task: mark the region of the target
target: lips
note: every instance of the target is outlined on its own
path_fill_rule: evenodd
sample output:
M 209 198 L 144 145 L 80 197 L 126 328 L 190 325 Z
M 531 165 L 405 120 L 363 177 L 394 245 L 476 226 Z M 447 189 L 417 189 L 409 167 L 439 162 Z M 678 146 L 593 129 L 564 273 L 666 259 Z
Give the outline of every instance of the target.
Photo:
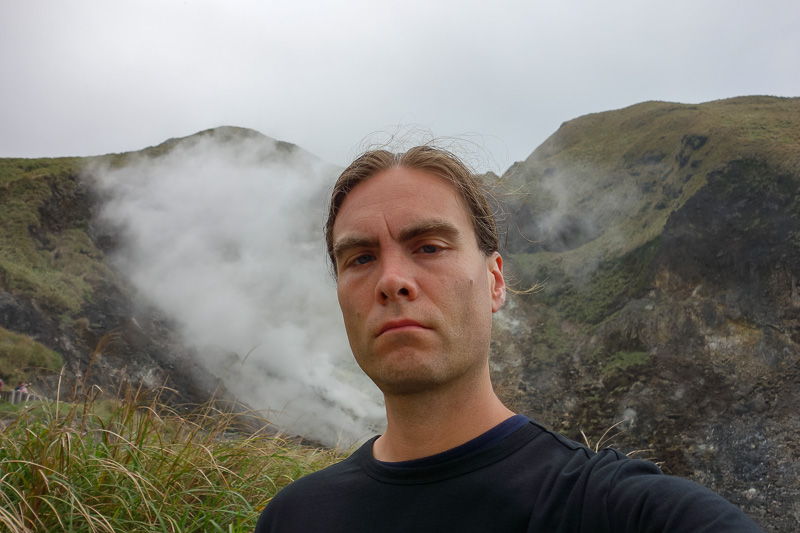
M 401 319 L 387 322 L 382 326 L 378 335 L 379 337 L 385 333 L 399 330 L 416 329 L 414 328 L 429 329 L 424 326 L 418 322 L 408 319 Z

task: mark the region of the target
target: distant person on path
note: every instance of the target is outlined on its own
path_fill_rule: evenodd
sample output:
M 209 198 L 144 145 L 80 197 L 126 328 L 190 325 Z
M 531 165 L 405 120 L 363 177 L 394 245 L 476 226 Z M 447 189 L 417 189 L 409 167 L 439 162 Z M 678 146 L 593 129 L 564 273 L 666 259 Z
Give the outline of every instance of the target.
M 29 385 L 22 382 L 20 382 L 16 388 L 15 386 L 15 390 L 18 391 L 22 392 L 24 394 L 28 394 L 28 390 L 27 387 Z
M 378 149 L 360 156 L 341 174 L 333 190 L 325 233 L 328 251 L 336 277 L 338 298 L 352 352 L 359 365 L 384 393 L 388 424 L 384 434 L 371 439 L 345 461 L 291 483 L 275 496 L 262 513 L 255 532 L 565 532 L 748 532 L 761 530 L 735 506 L 713 492 L 687 480 L 664 475 L 653 463 L 631 459 L 610 448 L 597 453 L 507 409 L 496 396 L 490 382 L 488 361 L 493 313 L 502 308 L 506 292 L 496 226 L 482 183 L 452 153 L 422 145 L 399 155 Z

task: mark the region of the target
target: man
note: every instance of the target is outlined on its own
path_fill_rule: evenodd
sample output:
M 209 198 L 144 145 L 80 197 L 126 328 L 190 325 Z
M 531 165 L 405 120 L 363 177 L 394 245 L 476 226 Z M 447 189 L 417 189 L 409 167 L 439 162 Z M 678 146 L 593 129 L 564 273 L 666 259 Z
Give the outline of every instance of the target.
M 290 484 L 273 499 L 261 516 L 255 532 L 520 531 L 760 531 L 740 510 L 714 493 L 688 481 L 663 475 L 653 464 L 629 459 L 610 449 L 596 454 L 505 408 L 491 388 L 488 363 L 492 316 L 503 304 L 506 290 L 495 222 L 481 184 L 456 157 L 447 152 L 422 145 L 398 156 L 382 150 L 368 152 L 353 162 L 339 178 L 333 191 L 325 234 L 349 342 L 358 364 L 384 393 L 387 415 L 386 433 L 369 441 L 345 461 Z

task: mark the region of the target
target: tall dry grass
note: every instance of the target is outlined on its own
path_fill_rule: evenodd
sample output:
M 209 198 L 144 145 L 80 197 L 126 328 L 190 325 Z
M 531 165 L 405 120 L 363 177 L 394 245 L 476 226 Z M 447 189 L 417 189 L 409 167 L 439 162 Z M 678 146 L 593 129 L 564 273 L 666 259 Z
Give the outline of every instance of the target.
M 211 403 L 186 412 L 163 404 L 158 393 L 132 389 L 112 400 L 100 399 L 96 388 L 88 388 L 72 402 L 35 402 L 14 412 L 3 412 L 7 425 L 0 435 L 0 530 L 14 532 L 226 532 L 253 531 L 260 510 L 282 486 L 303 475 L 333 463 L 342 457 L 335 452 L 303 447 L 257 429 L 268 424 L 253 413 L 223 411 Z

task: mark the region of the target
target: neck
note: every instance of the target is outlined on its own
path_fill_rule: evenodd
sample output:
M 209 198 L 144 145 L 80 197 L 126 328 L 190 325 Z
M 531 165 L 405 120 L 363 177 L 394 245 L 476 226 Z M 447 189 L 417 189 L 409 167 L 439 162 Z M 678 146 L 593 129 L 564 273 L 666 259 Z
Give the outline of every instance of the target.
M 501 403 L 492 388 L 487 367 L 479 382 L 468 386 L 454 387 L 461 390 L 437 390 L 411 395 L 385 395 L 387 414 L 387 431 L 373 444 L 373 455 L 378 460 L 392 462 L 416 459 L 441 453 L 471 440 L 502 422 L 514 414 Z

